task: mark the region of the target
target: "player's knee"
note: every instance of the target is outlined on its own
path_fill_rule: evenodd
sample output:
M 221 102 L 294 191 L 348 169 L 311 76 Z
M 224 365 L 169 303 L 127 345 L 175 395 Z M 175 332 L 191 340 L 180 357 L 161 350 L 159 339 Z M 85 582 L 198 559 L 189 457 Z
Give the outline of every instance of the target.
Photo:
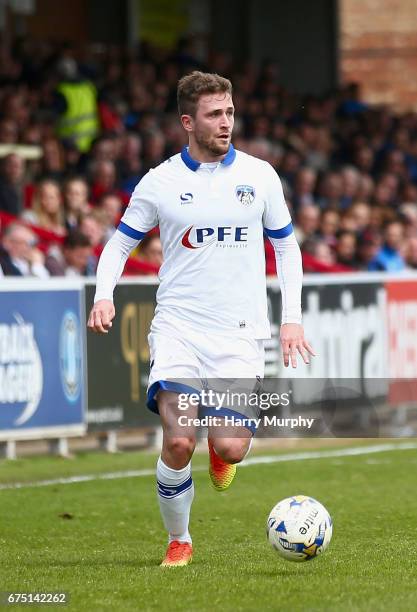
M 168 453 L 172 456 L 181 461 L 188 462 L 191 458 L 194 451 L 196 442 L 194 437 L 170 437 L 164 441 L 164 446 Z
M 214 443 L 214 447 L 216 452 L 222 459 L 228 463 L 233 464 L 241 462 L 245 456 L 250 443 L 250 439 L 219 439 Z

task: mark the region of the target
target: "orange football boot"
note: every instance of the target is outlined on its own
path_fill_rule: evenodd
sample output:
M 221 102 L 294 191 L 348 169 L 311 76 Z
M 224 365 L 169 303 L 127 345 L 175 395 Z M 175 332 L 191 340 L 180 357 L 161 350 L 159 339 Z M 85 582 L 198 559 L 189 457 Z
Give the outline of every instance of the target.
M 177 540 L 173 540 L 169 545 L 164 559 L 161 564 L 161 567 L 180 567 L 188 565 L 192 560 L 192 545 L 188 542 L 181 542 Z

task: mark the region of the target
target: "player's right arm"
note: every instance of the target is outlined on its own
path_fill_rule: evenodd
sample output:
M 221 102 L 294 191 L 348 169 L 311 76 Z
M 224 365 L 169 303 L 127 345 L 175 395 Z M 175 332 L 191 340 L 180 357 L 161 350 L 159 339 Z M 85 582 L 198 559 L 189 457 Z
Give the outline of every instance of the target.
M 140 240 L 127 236 L 118 228 L 111 238 L 107 243 L 101 255 L 98 266 L 97 271 L 96 291 L 94 300 L 94 304 L 91 310 L 87 324 L 88 329 L 97 333 L 107 333 L 112 325 L 112 321 L 115 315 L 115 310 L 113 302 L 113 291 L 123 271 L 127 259 L 131 251 L 139 244 Z
M 98 333 L 108 333 L 115 315 L 115 308 L 113 302 L 113 295 L 114 289 L 122 273 L 130 253 L 144 237 L 148 231 L 157 225 L 157 212 L 153 197 L 154 191 L 151 185 L 151 173 L 148 173 L 136 187 L 129 204 L 117 229 L 104 248 L 100 258 L 97 270 L 96 291 L 93 305 L 88 319 L 87 326 L 91 331 Z

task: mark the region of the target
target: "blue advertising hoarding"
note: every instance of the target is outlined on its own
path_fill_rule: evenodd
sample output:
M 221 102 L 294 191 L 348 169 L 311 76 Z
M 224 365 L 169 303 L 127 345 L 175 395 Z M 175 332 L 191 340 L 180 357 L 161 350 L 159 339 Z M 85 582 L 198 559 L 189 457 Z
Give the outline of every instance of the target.
M 53 281 L 31 283 L 31 279 L 8 280 L 2 279 L 0 286 L 0 439 L 77 435 L 85 432 L 85 398 L 86 394 L 85 357 L 85 319 L 83 283 L 79 282 Z

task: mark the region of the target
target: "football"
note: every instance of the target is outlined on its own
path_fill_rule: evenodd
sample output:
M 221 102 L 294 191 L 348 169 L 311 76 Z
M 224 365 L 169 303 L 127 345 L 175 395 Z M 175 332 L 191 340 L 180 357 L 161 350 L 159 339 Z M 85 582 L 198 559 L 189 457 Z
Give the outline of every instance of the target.
M 285 559 L 297 562 L 311 560 L 323 552 L 328 546 L 332 536 L 332 519 L 324 506 L 313 498 L 302 495 L 297 495 L 281 501 L 274 506 L 267 520 L 267 539 L 279 555 Z

